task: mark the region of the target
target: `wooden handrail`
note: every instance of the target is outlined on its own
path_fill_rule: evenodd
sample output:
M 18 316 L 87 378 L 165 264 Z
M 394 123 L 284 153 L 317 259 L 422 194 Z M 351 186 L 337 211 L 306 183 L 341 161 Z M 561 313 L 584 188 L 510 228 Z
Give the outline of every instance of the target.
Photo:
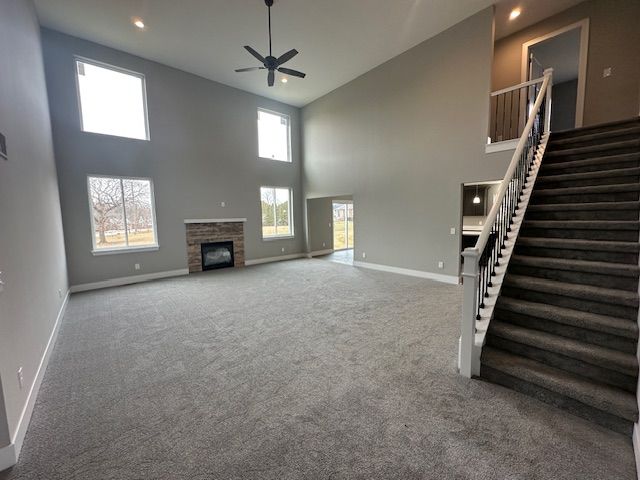
M 543 83 L 545 76 L 539 78 L 524 82 L 517 85 L 498 90 L 490 93 L 491 97 L 497 96 L 501 94 L 527 87 L 533 85 Z

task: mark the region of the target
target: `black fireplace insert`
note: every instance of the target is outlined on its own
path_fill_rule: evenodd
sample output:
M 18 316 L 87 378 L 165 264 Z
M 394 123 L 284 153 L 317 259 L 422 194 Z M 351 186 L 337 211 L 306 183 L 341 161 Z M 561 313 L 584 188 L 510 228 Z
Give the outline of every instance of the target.
M 202 267 L 202 271 L 209 270 L 230 267 L 234 267 L 234 258 L 233 241 L 225 241 L 223 242 L 201 243 Z

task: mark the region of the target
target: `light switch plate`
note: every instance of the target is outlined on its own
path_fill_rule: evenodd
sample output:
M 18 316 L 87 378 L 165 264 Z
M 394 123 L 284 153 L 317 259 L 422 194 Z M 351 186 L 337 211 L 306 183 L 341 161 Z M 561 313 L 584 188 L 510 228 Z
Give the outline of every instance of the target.
M 608 67 L 603 70 L 603 78 L 604 78 L 608 77 L 612 75 L 612 67 Z
M 455 227 L 451 227 L 450 229 L 450 233 L 451 235 L 455 235 L 456 231 Z

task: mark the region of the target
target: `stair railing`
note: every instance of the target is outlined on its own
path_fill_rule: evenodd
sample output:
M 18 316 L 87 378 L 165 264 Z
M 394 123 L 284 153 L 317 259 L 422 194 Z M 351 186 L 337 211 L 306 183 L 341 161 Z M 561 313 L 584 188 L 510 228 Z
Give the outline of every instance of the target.
M 486 300 L 489 296 L 489 289 L 496 274 L 496 268 L 500 264 L 506 241 L 518 209 L 518 205 L 527 182 L 528 175 L 533 165 L 536 151 L 544 134 L 550 132 L 551 97 L 553 69 L 546 69 L 543 77 L 530 83 L 540 85 L 535 102 L 530 108 L 529 116 L 495 200 L 479 236 L 475 246 L 465 249 L 462 254 L 464 259 L 463 280 L 463 304 L 459 359 L 460 374 L 469 378 L 474 375 L 479 375 L 481 346 L 476 346 L 476 322 L 481 319 Z

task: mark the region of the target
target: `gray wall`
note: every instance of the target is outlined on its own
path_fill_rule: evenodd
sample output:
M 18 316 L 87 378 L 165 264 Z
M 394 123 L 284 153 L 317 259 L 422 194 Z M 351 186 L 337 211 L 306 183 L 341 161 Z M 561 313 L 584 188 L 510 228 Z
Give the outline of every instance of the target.
M 58 164 L 70 283 L 74 285 L 133 275 L 187 268 L 184 218 L 246 217 L 245 232 L 246 260 L 283 255 L 304 251 L 304 227 L 302 221 L 302 199 L 298 109 L 226 86 L 153 62 L 96 44 L 48 30 L 43 30 L 43 44 L 49 91 L 56 93 L 50 99 L 56 157 Z M 87 174 L 151 177 L 154 181 L 159 251 L 93 256 L 86 179 Z M 75 79 L 74 54 L 143 73 L 146 77 L 149 123 L 151 141 L 147 142 L 81 132 L 80 128 Z M 295 239 L 266 241 L 261 240 L 261 218 L 259 189 L 261 185 L 288 186 L 294 189 L 294 213 Z M 293 163 L 257 159 L 257 107 L 263 107 L 291 115 Z M 141 263 L 142 270 L 134 271 L 134 263 Z M 222 201 L 226 202 L 226 208 L 219 207 Z
M 575 120 L 578 82 L 577 79 L 553 85 L 552 91 L 553 103 L 551 119 L 551 123 L 552 131 L 557 131 L 575 128 Z
M 493 90 L 504 88 L 521 82 L 521 66 L 522 44 L 528 41 L 539 37 L 586 18 L 590 19 L 584 118 L 585 126 L 637 116 L 640 108 L 640 31 L 637 24 L 640 17 L 640 0 L 589 0 L 496 42 L 493 72 Z M 602 74 L 605 67 L 612 67 L 613 75 L 605 79 Z
M 0 76 L 0 131 L 6 135 L 9 155 L 9 161 L 0 158 L 0 269 L 6 284 L 0 298 L 0 375 L 5 409 L 0 400 L 0 446 L 7 443 L 7 423 L 10 434 L 15 435 L 18 421 L 63 300 L 57 290 L 65 294 L 67 290 L 65 256 L 59 198 L 38 23 L 31 2 L 23 0 L 3 0 L 0 4 L 0 63 L 3 67 Z M 19 367 L 23 367 L 24 389 L 18 389 L 17 372 Z
M 487 138 L 492 49 L 492 9 L 488 8 L 437 36 L 396 57 L 303 108 L 304 142 L 304 185 L 306 198 L 322 197 L 348 192 L 353 192 L 355 219 L 355 260 L 362 260 L 362 252 L 366 252 L 366 262 L 454 275 L 459 271 L 459 227 L 461 223 L 461 183 L 502 178 L 511 155 L 486 155 L 484 151 Z M 437 269 L 439 259 L 445 262 L 444 270 Z M 456 236 L 450 235 L 450 227 L 456 227 Z

